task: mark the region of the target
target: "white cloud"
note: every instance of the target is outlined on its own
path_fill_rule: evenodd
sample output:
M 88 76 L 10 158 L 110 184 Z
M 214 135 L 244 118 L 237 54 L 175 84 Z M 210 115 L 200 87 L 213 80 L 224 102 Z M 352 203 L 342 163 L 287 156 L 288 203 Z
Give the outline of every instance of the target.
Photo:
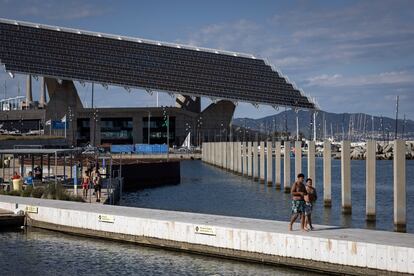
M 402 71 L 397 72 L 387 72 L 376 74 L 353 76 L 343 76 L 339 74 L 330 75 L 324 74 L 308 78 L 306 82 L 306 86 L 334 87 L 358 86 L 375 85 L 397 85 L 414 84 L 414 75 L 412 72 Z

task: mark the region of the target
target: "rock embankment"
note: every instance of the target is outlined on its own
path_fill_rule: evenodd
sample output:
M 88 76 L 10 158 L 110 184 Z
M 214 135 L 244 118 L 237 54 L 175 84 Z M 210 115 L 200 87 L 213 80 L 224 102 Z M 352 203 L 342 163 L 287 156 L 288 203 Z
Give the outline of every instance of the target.
M 377 145 L 377 149 L 376 153 L 378 161 L 379 160 L 391 160 L 393 159 L 394 143 L 392 142 L 386 143 L 382 142 L 378 142 Z M 364 145 L 358 145 L 351 148 L 351 159 L 356 160 L 362 160 L 366 158 L 366 146 Z M 414 141 L 407 141 L 406 144 L 406 159 L 414 159 Z M 336 157 L 338 154 L 334 153 Z M 340 155 L 339 153 L 339 157 L 340 159 Z

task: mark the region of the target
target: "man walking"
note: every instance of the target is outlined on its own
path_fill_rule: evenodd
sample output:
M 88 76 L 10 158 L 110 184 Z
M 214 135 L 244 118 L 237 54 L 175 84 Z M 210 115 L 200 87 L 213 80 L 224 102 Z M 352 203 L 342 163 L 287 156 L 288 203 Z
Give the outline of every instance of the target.
M 305 218 L 304 209 L 305 205 L 304 196 L 307 194 L 305 185 L 304 184 L 304 174 L 301 173 L 297 175 L 297 179 L 294 184 L 293 184 L 291 189 L 292 201 L 292 213 L 290 222 L 289 227 L 289 231 L 292 231 L 293 223 L 298 219 L 296 218 L 300 217 L 301 223 L 301 229 L 302 231 L 306 231 L 305 226 Z

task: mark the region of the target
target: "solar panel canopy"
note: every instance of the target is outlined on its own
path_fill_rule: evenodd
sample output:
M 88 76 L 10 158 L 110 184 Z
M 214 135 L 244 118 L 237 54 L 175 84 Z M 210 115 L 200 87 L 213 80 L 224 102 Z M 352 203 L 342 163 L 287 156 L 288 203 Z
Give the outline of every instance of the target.
M 198 96 L 276 106 L 278 105 L 313 109 L 315 104 L 304 95 L 262 59 L 256 58 L 252 55 L 146 40 L 43 25 L 0 19 L 0 61 L 8 72 L 30 74 L 57 78 L 122 86 L 126 88 L 141 88 L 193 96 Z

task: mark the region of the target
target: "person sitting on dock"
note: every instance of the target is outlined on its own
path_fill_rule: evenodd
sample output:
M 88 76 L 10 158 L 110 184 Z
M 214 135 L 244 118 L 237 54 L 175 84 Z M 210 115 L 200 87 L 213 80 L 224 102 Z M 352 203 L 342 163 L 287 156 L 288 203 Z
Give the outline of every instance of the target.
M 94 178 L 93 176 L 93 181 L 95 192 L 96 198 L 96 202 L 100 202 L 101 196 L 101 177 L 100 173 L 98 169 L 95 169 Z
M 87 170 L 86 170 L 82 180 L 82 185 L 83 197 L 87 198 L 88 192 L 90 181 L 89 175 Z
M 15 171 L 11 179 L 13 180 L 18 179 L 22 178 L 21 177 L 18 173 L 19 172 Z
M 313 207 L 314 202 L 317 200 L 317 195 L 316 190 L 313 186 L 311 177 L 306 180 L 306 190 L 307 194 L 304 196 L 305 204 L 304 211 L 305 209 L 305 229 L 308 230 L 314 230 L 314 228 L 312 224 L 311 215 Z
M 23 187 L 26 188 L 28 186 L 33 186 L 33 174 L 31 170 L 28 174 L 29 175 L 25 178 Z
M 294 184 L 293 184 L 291 189 L 292 201 L 292 214 L 291 219 L 289 225 L 289 231 L 292 231 L 293 224 L 297 219 L 299 216 L 301 220 L 301 229 L 302 231 L 306 231 L 305 226 L 305 218 L 304 209 L 305 205 L 304 196 L 307 194 L 305 185 L 304 184 L 304 174 L 300 173 L 299 175 L 298 173 L 297 179 Z

